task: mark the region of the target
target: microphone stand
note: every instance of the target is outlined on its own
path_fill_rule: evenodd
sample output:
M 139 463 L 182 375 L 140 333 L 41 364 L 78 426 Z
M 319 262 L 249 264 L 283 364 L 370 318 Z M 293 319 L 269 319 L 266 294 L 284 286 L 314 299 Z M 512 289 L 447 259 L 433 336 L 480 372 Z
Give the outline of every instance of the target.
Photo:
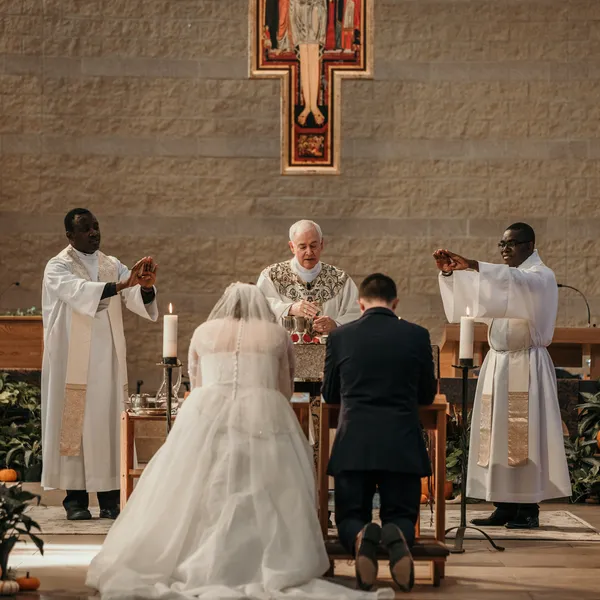
M 461 416 L 461 450 L 462 454 L 461 473 L 460 523 L 458 527 L 451 527 L 445 531 L 446 536 L 451 531 L 456 529 L 455 543 L 453 547 L 447 547 L 451 553 L 464 553 L 465 550 L 463 546 L 466 530 L 471 529 L 477 531 L 483 535 L 493 548 L 499 551 L 504 551 L 505 548 L 497 545 L 491 537 L 484 531 L 472 525 L 467 525 L 466 520 L 466 491 L 468 454 L 467 409 L 468 391 L 469 371 L 474 369 L 473 359 L 460 359 L 460 364 L 453 367 L 462 371 L 462 393 Z
M 578 293 L 583 299 L 585 303 L 587 310 L 587 326 L 592 328 L 591 319 L 591 313 L 589 304 L 585 295 L 578 289 L 572 286 L 558 283 L 557 286 L 559 288 L 565 288 L 570 289 Z

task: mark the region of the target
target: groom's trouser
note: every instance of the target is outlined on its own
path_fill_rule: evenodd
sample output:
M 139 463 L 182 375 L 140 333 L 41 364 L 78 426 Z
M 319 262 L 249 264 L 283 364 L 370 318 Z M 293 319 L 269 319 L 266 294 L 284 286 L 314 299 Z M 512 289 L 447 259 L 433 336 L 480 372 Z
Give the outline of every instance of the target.
M 381 503 L 380 516 L 382 524 L 393 523 L 401 529 L 409 546 L 414 543 L 416 522 L 420 511 L 421 479 L 418 475 L 384 471 L 344 471 L 335 476 L 335 519 L 340 542 L 354 556 L 356 537 L 363 527 L 372 520 L 373 496 L 378 489 Z

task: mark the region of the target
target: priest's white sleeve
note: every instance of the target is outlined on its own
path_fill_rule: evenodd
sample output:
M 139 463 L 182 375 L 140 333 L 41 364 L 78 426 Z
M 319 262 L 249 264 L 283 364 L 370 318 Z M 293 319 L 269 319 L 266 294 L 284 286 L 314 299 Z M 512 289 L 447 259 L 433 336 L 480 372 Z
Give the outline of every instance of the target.
M 49 261 L 45 269 L 43 281 L 43 286 L 49 298 L 62 301 L 75 311 L 86 316 L 95 317 L 106 283 L 102 282 L 91 282 L 79 277 L 72 273 L 68 264 L 58 258 Z
M 459 322 L 461 316 L 467 315 L 467 308 L 470 315 L 476 318 L 507 318 L 530 319 L 539 309 L 544 298 L 550 300 L 558 294 L 555 277 L 552 271 L 544 266 L 523 270 L 503 265 L 479 262 L 479 272 L 469 271 L 457 271 L 450 277 L 439 276 L 441 293 L 448 322 Z
M 277 322 L 281 322 L 281 318 L 287 315 L 289 310 L 293 303 L 293 302 L 288 299 L 283 299 L 277 291 L 270 278 L 263 271 L 258 279 L 257 286 L 266 297 L 272 310 L 275 315 Z
M 340 294 L 341 298 L 338 315 L 333 319 L 340 325 L 345 324 L 357 320 L 361 315 L 358 299 L 359 294 L 357 286 L 352 279 L 348 277 Z
M 121 293 L 126 307 L 132 312 L 144 318 L 154 321 L 158 320 L 158 309 L 156 299 L 156 288 L 153 288 L 155 292 L 155 297 L 152 302 L 148 304 L 144 304 L 140 285 L 125 289 Z M 129 278 L 130 270 L 117 260 L 118 266 L 118 277 L 119 281 L 125 281 Z

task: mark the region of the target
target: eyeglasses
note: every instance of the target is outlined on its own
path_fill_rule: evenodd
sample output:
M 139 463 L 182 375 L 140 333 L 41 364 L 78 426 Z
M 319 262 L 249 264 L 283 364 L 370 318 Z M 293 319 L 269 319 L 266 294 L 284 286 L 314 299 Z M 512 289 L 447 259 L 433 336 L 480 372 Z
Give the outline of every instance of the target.
M 500 241 L 498 244 L 498 248 L 503 249 L 507 248 L 511 249 L 515 249 L 517 245 L 524 244 L 528 244 L 532 242 L 529 240 L 525 241 L 521 241 L 509 240 L 507 241 Z

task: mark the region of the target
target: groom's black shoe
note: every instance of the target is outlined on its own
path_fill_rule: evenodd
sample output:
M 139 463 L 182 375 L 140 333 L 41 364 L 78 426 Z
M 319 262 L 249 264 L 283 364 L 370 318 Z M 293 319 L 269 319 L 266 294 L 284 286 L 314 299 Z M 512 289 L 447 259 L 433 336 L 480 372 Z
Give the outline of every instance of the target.
M 115 520 L 119 516 L 120 512 L 119 508 L 101 508 L 99 514 L 99 518 L 102 519 L 108 519 Z
M 67 508 L 66 511 L 67 519 L 72 521 L 77 520 L 91 520 L 92 516 L 89 510 L 81 508 Z
M 414 564 L 413 559 L 404 535 L 400 529 L 394 523 L 388 523 L 383 526 L 382 533 L 382 541 L 388 550 L 389 556 L 390 573 L 394 581 L 403 592 L 408 592 L 414 587 Z
M 477 518 L 470 521 L 473 525 L 480 527 L 496 527 L 505 526 L 508 522 L 513 520 L 516 518 L 516 514 L 512 514 L 507 512 L 500 509 L 496 509 L 489 517 L 485 518 Z
M 539 528 L 539 517 L 532 515 L 527 516 L 521 515 L 517 515 L 515 518 L 508 522 L 505 526 L 508 529 L 530 529 Z
M 377 549 L 381 540 L 381 529 L 379 525 L 375 523 L 369 523 L 360 531 L 356 538 L 355 567 L 357 582 L 359 588 L 366 591 L 370 590 L 374 584 L 377 578 L 378 567 L 377 554 Z

